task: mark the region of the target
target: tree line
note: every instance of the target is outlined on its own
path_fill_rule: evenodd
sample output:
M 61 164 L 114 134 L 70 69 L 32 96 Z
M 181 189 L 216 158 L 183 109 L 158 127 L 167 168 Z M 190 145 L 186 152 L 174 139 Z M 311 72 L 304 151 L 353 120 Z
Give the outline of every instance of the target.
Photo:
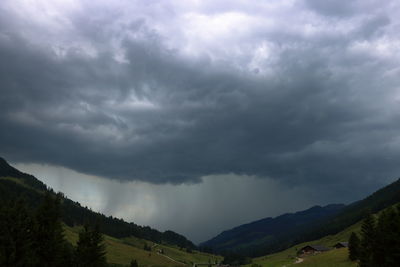
M 158 243 L 163 243 L 175 245 L 185 248 L 196 249 L 194 244 L 183 236 L 172 231 L 161 232 L 148 226 L 141 226 L 131 222 L 127 222 L 121 219 L 95 212 L 86 207 L 81 206 L 80 203 L 71 200 L 61 194 L 61 218 L 64 223 L 69 226 L 82 225 L 87 221 L 97 221 L 101 227 L 102 233 L 113 237 L 120 238 L 133 236 Z M 44 192 L 49 192 L 55 194 L 53 190 L 33 176 L 28 174 L 23 173 L 9 165 L 4 159 L 0 158 L 0 177 L 5 177 L 11 179 L 2 179 L 0 185 L 0 202 L 19 199 L 17 198 L 23 194 L 26 198 L 28 207 L 32 209 L 38 207 L 42 200 Z
M 21 266 L 32 267 L 57 267 L 72 266 L 77 267 L 90 266 L 107 266 L 105 247 L 98 225 L 92 226 L 86 223 L 79 234 L 79 239 L 75 248 L 65 239 L 63 227 L 61 220 L 61 213 L 60 204 L 61 196 L 52 194 L 47 192 L 38 208 L 34 210 L 30 209 L 24 200 L 10 201 L 1 203 L 0 210 L 0 266 L 8 267 L 9 266 L 17 267 Z
M 376 216 L 370 214 L 365 217 L 362 224 L 360 235 L 353 232 L 350 237 L 349 242 L 349 258 L 353 261 L 358 261 L 360 267 L 376 267 L 374 266 L 389 267 L 398 266 L 400 262 L 400 204 L 396 207 L 389 207 Z

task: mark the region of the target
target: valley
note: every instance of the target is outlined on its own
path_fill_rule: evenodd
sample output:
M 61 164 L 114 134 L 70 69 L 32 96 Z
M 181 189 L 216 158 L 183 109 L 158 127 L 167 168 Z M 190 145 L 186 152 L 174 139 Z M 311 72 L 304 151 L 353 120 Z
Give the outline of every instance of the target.
M 350 261 L 348 248 L 334 249 L 334 245 L 340 242 L 347 242 L 352 233 L 362 234 L 362 220 L 364 215 L 371 211 L 376 213 L 376 217 L 389 209 L 396 209 L 400 199 L 400 179 L 364 199 L 346 206 L 337 204 L 324 207 L 315 206 L 309 209 L 291 214 L 286 214 L 273 218 L 268 218 L 246 224 L 224 232 L 211 240 L 202 244 L 198 247 L 179 234 L 168 231 L 162 233 L 154 229 L 125 222 L 117 218 L 107 217 L 83 207 L 60 194 L 63 223 L 63 230 L 66 241 L 74 247 L 78 245 L 83 223 L 88 220 L 100 222 L 105 249 L 105 255 L 109 266 L 129 266 L 132 260 L 136 260 L 142 267 L 166 267 L 193 266 L 197 263 L 219 263 L 234 266 L 239 262 L 245 267 L 268 267 L 299 266 L 344 267 L 357 266 L 356 262 Z M 2 204 L 15 200 L 22 196 L 28 201 L 30 209 L 36 207 L 46 193 L 56 195 L 52 190 L 31 175 L 23 173 L 8 165 L 5 160 L 0 160 L 0 199 Z M 307 256 L 299 256 L 300 249 L 308 245 L 318 245 L 326 247 L 329 251 Z M 234 259 L 236 257 L 237 261 L 226 262 L 228 258 Z M 228 255 L 232 253 L 238 254 L 234 257 Z M 313 240 L 312 236 L 320 236 Z M 217 247 L 221 243 L 223 247 Z

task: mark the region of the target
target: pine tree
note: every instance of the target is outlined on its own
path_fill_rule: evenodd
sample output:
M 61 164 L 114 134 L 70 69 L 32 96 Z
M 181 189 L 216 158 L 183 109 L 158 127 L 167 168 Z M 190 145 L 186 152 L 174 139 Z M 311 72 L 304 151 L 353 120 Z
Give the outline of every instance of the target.
M 374 263 L 381 265 L 379 266 L 384 266 L 385 260 L 386 262 L 387 247 L 390 237 L 389 238 L 390 232 L 390 222 L 389 220 L 391 211 L 387 209 L 381 213 L 378 219 L 376 230 L 375 249 L 374 247 L 373 259 Z
M 48 192 L 45 196 L 43 202 L 36 212 L 36 225 L 34 241 L 34 245 L 36 250 L 36 254 L 39 262 L 39 266 L 48 267 L 52 267 L 67 266 L 68 263 L 64 262 L 66 251 L 66 242 L 64 238 L 64 233 L 61 221 L 60 196 L 55 196 Z
M 376 230 L 375 221 L 374 217 L 370 214 L 368 214 L 366 218 L 364 220 L 361 227 L 361 236 L 360 249 L 361 247 L 360 254 L 360 267 L 375 267 L 373 261 L 373 255 L 375 246 Z
M 392 223 L 393 226 L 392 231 L 392 237 L 394 241 L 392 249 L 393 249 L 392 252 L 391 260 L 394 262 L 399 263 L 400 261 L 400 206 L 399 204 L 395 210 L 396 214 L 395 218 L 393 218 Z
M 138 264 L 136 260 L 132 260 L 130 264 L 130 267 L 138 267 Z
M 400 234 L 400 220 L 398 211 L 391 207 L 381 213 L 379 217 L 376 229 L 376 239 L 374 252 L 374 256 L 373 258 L 375 265 L 379 266 L 386 267 L 396 266 L 396 263 L 398 263 L 399 257 L 400 247 L 399 249 L 400 241 L 399 242 Z
M 22 266 L 34 266 L 37 261 L 33 249 L 33 222 L 32 215 L 28 212 L 26 204 L 24 200 L 19 200 L 14 203 L 7 203 L 0 208 L 0 266 L 11 266 L 15 267 Z
M 80 232 L 76 252 L 76 256 L 75 258 L 77 266 L 88 267 L 98 267 L 107 266 L 106 257 L 105 246 L 103 242 L 103 238 L 99 230 L 98 224 L 97 223 L 93 229 L 87 224 L 85 224 L 82 231 Z
M 352 261 L 358 260 L 360 257 L 360 240 L 357 234 L 353 232 L 352 232 L 350 237 L 348 247 L 349 245 L 349 259 Z
M 394 241 L 392 255 L 392 261 L 398 263 L 400 262 L 400 205 L 398 205 L 395 211 L 396 211 L 396 215 L 395 217 L 392 221 L 393 228 L 392 231 L 392 237 Z

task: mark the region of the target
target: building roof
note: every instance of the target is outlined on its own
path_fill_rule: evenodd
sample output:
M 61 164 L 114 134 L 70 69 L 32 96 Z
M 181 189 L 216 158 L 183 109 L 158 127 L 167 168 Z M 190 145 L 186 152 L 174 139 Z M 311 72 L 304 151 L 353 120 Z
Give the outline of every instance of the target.
M 339 246 L 348 247 L 348 242 L 337 242 L 339 243 L 335 244 L 335 247 Z
M 300 250 L 306 249 L 305 248 L 309 247 L 317 251 L 327 251 L 330 249 L 322 245 L 308 245 L 304 247 Z

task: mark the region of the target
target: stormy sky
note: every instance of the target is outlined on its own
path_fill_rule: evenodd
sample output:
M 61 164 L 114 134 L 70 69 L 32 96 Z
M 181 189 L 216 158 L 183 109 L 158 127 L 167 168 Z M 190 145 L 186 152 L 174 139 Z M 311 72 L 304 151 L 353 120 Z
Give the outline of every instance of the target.
M 99 211 L 163 229 L 171 229 L 184 234 L 196 242 L 203 241 L 222 230 L 251 220 L 321 204 L 357 200 L 400 176 L 400 11 L 400 1 L 356 0 L 212 1 L 52 0 L 1 0 L 0 8 L 0 155 L 25 171 L 33 173 L 54 188 Z

